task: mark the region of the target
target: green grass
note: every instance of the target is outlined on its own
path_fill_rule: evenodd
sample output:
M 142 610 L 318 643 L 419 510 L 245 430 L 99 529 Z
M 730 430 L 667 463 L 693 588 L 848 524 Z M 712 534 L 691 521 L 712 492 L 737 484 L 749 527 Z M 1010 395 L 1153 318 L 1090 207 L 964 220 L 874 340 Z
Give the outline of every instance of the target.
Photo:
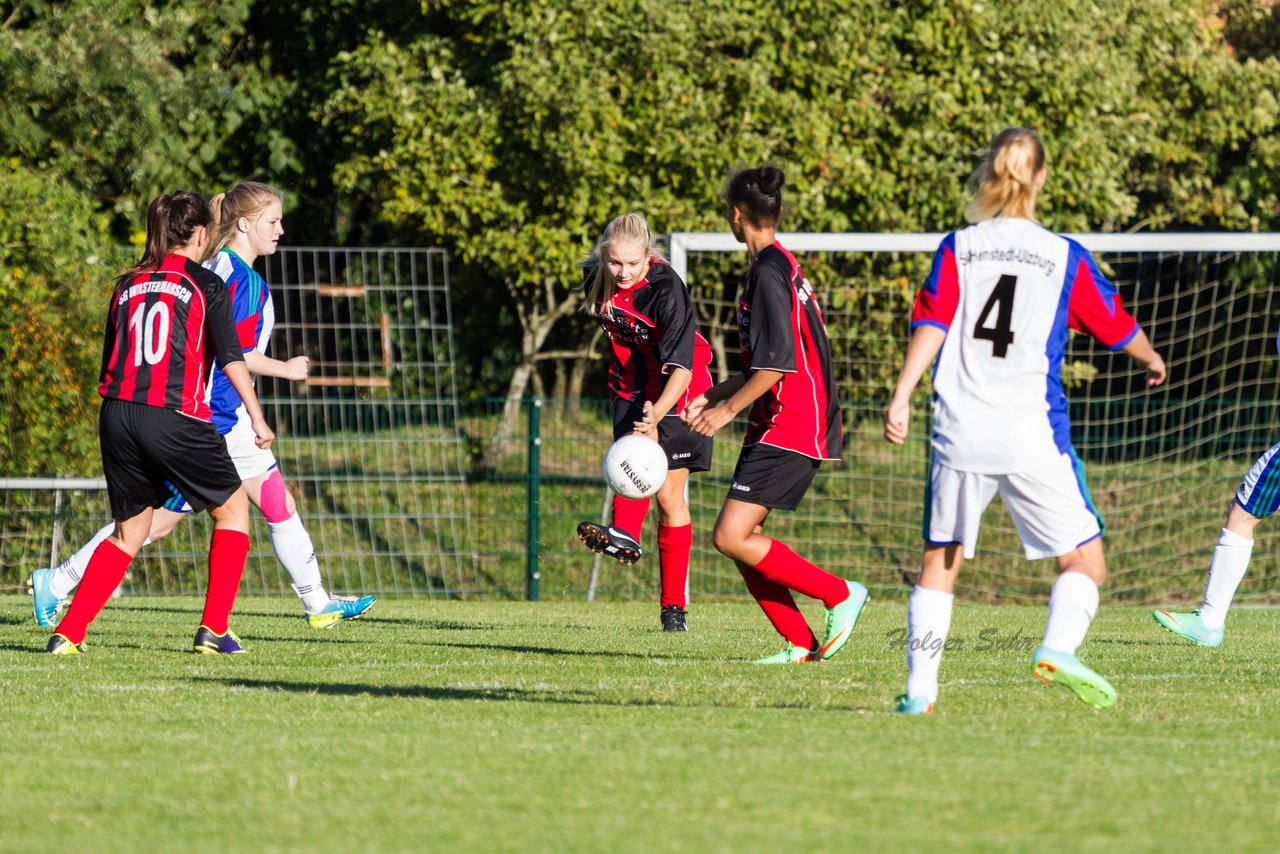
M 293 850 L 305 848 L 562 850 L 1081 849 L 1270 849 L 1280 814 L 1280 723 L 1274 663 L 1280 655 L 1276 611 L 1236 610 L 1220 650 L 1195 648 L 1158 629 L 1144 608 L 1103 608 L 1082 654 L 1121 691 L 1118 707 L 1101 713 L 1029 677 L 1029 656 L 1043 631 L 1043 606 L 960 606 L 952 633 L 967 643 L 945 654 L 940 711 L 929 719 L 902 719 L 888 712 L 904 678 L 903 654 L 888 639 L 905 622 L 902 605 L 872 602 L 846 650 L 828 664 L 763 669 L 743 662 L 781 646 L 753 604 L 695 606 L 687 636 L 657 632 L 657 604 L 380 602 L 366 620 L 318 633 L 306 629 L 293 600 L 245 598 L 233 623 L 253 652 L 237 659 L 194 657 L 188 650 L 199 604 L 194 598 L 112 601 L 91 632 L 89 656 L 57 659 L 36 653 L 48 636 L 30 621 L 27 598 L 0 597 L 0 713 L 8 725 L 0 749 L 0 849 L 41 850 L 57 844 L 106 850 Z

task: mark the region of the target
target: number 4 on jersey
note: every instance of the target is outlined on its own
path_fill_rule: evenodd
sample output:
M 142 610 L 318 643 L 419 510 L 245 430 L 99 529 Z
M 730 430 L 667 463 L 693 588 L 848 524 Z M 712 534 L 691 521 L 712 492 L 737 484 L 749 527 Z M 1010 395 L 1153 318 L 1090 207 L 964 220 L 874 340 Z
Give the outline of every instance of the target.
M 1017 281 L 1017 276 L 1002 274 L 979 316 L 973 332 L 973 338 L 983 340 L 991 340 L 993 347 L 993 357 L 1005 358 L 1014 339 L 1014 334 L 1011 328 L 1012 311 Z M 998 307 L 995 325 L 990 327 L 985 325 L 994 307 Z

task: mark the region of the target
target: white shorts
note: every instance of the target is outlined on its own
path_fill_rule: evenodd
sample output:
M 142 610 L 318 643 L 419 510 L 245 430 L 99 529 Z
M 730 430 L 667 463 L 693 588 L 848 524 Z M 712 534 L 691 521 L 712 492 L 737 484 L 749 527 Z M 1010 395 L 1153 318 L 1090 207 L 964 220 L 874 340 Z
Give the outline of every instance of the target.
M 239 419 L 231 431 L 224 436 L 229 454 L 236 469 L 242 480 L 247 480 L 264 474 L 279 465 L 272 451 L 258 448 L 256 444 L 256 438 L 247 417 Z
M 1092 502 L 1084 478 L 1083 465 L 1073 453 L 1066 453 L 1029 472 L 999 475 L 957 471 L 933 460 L 925 502 L 924 537 L 929 546 L 962 545 L 965 559 L 975 557 L 981 516 L 995 495 L 999 494 L 1020 536 L 1026 557 L 1031 560 L 1061 556 L 1101 535 L 1105 527 Z

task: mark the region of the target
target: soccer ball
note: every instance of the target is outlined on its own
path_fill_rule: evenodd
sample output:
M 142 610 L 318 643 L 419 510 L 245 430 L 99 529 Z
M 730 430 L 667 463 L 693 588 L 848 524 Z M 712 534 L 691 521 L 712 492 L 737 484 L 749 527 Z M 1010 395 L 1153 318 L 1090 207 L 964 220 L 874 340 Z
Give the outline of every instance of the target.
M 616 441 L 606 452 L 603 463 L 604 478 L 613 491 L 626 498 L 637 499 L 654 495 L 665 481 L 668 469 L 667 455 L 658 443 L 646 437 L 633 433 Z

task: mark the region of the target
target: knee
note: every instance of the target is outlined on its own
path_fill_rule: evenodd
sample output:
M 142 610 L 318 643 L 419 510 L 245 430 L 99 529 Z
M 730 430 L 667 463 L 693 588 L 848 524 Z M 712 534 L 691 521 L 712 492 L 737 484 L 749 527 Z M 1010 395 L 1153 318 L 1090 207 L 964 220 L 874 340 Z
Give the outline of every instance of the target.
M 260 509 L 265 519 L 270 523 L 278 523 L 286 521 L 293 515 L 295 508 L 293 500 L 278 469 L 271 472 L 262 485 L 260 499 Z
M 723 526 L 717 525 L 713 531 L 713 544 L 719 553 L 735 560 L 740 549 L 740 539 Z
M 668 490 L 665 485 L 657 494 L 657 500 L 660 512 L 667 516 L 678 515 L 685 507 L 684 493 L 682 488 Z
M 245 491 L 243 486 L 235 491 L 223 504 L 209 507 L 209 511 L 216 523 L 235 526 L 247 531 L 249 516 L 249 501 Z

